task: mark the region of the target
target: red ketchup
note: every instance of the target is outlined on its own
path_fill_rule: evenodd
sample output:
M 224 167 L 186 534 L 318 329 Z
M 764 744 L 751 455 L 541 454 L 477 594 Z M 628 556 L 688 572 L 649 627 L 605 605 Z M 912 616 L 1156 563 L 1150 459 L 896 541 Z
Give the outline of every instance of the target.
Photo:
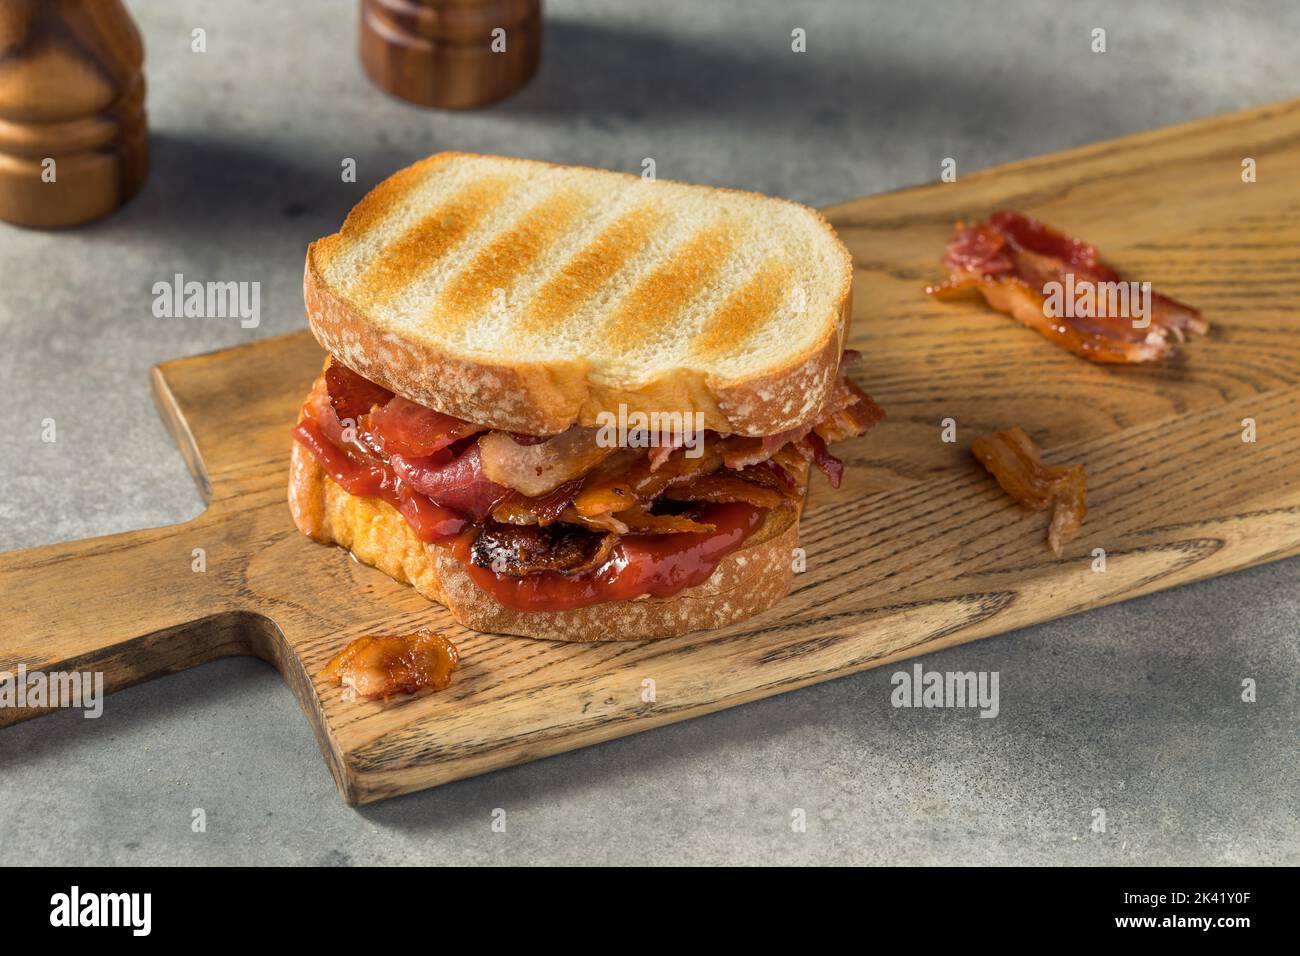
M 422 541 L 435 543 L 446 542 L 458 536 L 468 523 L 456 513 L 438 506 L 426 496 L 413 492 L 399 479 L 388 464 L 374 458 L 351 455 L 327 439 L 319 425 L 312 418 L 305 418 L 294 428 L 294 437 L 310 451 L 327 474 L 350 494 L 365 497 L 377 497 L 391 505 L 401 513 Z

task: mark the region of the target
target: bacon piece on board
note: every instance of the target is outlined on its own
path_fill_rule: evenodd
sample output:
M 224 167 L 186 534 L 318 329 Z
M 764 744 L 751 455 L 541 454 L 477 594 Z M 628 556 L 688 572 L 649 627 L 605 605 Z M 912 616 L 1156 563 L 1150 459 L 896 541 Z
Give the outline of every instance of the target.
M 362 697 L 369 699 L 385 699 L 396 694 L 413 694 L 425 690 L 441 690 L 450 685 L 452 673 L 459 666 L 459 651 L 450 640 L 426 627 L 422 627 L 413 634 L 405 636 L 364 636 L 355 640 L 329 661 L 321 676 L 326 680 L 350 686 Z
M 1117 272 L 1101 259 L 1095 248 L 1021 214 L 1001 210 L 974 224 L 957 223 L 942 264 L 951 272 L 947 281 L 926 288 L 927 293 L 941 299 L 953 299 L 973 290 L 982 294 L 989 306 L 1008 315 L 1075 354 L 1095 362 L 1112 364 L 1157 362 L 1173 354 L 1176 344 L 1208 332 L 1208 324 L 1196 310 L 1150 289 L 1149 285 L 1122 282 Z
M 1040 450 L 1019 426 L 978 437 L 972 445 L 972 453 L 996 479 L 1001 487 L 1027 510 L 1036 512 L 1052 505 L 1053 512 L 1048 534 L 1048 543 L 1054 553 L 1060 557 L 1064 542 L 1076 534 L 1086 515 L 1086 480 L 1083 464 L 1048 466 L 1042 463 Z

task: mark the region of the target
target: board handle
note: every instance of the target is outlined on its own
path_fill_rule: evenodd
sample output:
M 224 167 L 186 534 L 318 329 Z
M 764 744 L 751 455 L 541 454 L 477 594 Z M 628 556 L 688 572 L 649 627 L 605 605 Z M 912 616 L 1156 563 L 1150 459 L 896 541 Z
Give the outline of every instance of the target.
M 208 546 L 221 547 L 220 539 L 208 539 L 203 521 L 199 520 L 182 525 L 126 533 L 0 554 L 0 593 L 3 597 L 4 621 L 0 636 L 0 727 L 50 710 L 31 694 L 15 694 L 19 676 L 31 683 L 34 674 L 44 674 L 47 687 L 55 684 L 50 675 L 81 675 L 75 679 L 84 688 L 101 687 L 106 694 L 142 681 L 227 656 L 245 654 L 265 656 L 276 627 L 263 616 L 236 609 L 231 573 L 210 569 L 215 560 Z

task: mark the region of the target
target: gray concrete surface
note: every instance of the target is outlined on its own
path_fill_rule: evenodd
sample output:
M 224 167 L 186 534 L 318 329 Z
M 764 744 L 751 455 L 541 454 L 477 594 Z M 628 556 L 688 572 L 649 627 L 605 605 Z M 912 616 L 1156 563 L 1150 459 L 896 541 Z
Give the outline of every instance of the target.
M 492 151 L 633 170 L 654 155 L 660 176 L 757 189 L 821 205 L 934 178 L 941 157 L 956 156 L 963 170 L 1300 94 L 1293 61 L 1300 11 L 1295 3 L 978 2 L 548 2 L 545 67 L 528 91 L 487 111 L 457 115 L 410 109 L 370 87 L 356 64 L 353 0 L 129 1 L 147 38 L 154 167 L 146 192 L 114 218 L 76 232 L 37 233 L 0 226 L 0 431 L 0 550 L 185 520 L 201 509 L 192 482 L 151 407 L 146 373 L 152 363 L 304 327 L 299 280 L 304 243 L 335 228 L 364 189 L 404 163 L 441 148 Z M 341 804 L 298 705 L 269 667 L 229 660 L 115 695 L 101 721 L 64 713 L 0 731 L 0 863 L 915 863 L 1300 863 L 1297 696 L 1300 561 L 1288 561 L 930 656 L 927 668 L 1001 672 L 1001 716 L 889 707 L 890 667 L 631 738 L 356 811 Z M 172 276 L 262 282 L 262 325 L 247 331 L 231 320 L 161 322 L 150 314 L 152 283 Z M 790 29 L 808 30 L 808 54 L 789 53 Z M 1108 53 L 1089 53 L 1089 30 L 1107 28 Z M 341 158 L 358 160 L 359 183 L 339 182 Z M 1258 703 L 1237 700 L 1242 677 L 1258 680 Z M 58 444 L 39 442 L 42 418 L 58 420 Z M 192 28 L 207 30 L 208 53 L 190 52 Z M 190 832 L 191 809 L 207 811 L 207 833 Z M 792 808 L 807 810 L 807 833 L 791 832 Z M 1092 809 L 1106 809 L 1108 832 L 1091 832 Z M 489 826 L 496 807 L 507 809 L 506 833 Z

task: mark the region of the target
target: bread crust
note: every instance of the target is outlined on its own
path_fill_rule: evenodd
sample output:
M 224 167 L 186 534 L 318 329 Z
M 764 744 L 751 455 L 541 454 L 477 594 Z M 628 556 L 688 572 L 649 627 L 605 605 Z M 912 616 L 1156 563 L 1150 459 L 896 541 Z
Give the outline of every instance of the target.
M 505 607 L 476 585 L 458 561 L 446 549 L 419 541 L 401 514 L 381 499 L 353 496 L 328 477 L 310 452 L 294 441 L 288 491 L 289 506 L 298 529 L 319 542 L 348 548 L 357 559 L 416 589 L 420 594 L 447 607 L 459 623 L 474 630 L 550 640 L 577 642 L 657 639 L 723 626 L 752 616 L 776 604 L 789 592 L 793 579 L 792 552 L 798 543 L 798 516 L 787 511 L 758 530 L 745 547 L 724 557 L 708 581 L 671 597 L 609 602 L 566 611 L 524 612 Z
M 831 226 L 818 212 L 809 209 L 842 253 L 836 313 L 821 340 L 789 358 L 786 365 L 746 378 L 728 380 L 687 368 L 640 383 L 614 382 L 591 376 L 589 363 L 579 360 L 538 362 L 472 359 L 445 351 L 426 339 L 401 336 L 380 328 L 330 287 L 317 260 L 323 249 L 339 242 L 340 232 L 309 245 L 304 268 L 304 298 L 310 326 L 319 343 L 342 363 L 404 397 L 450 415 L 501 430 L 538 435 L 559 433 L 573 424 L 596 426 L 598 413 L 626 405 L 628 412 L 702 412 L 706 429 L 751 436 L 769 435 L 811 423 L 817 416 L 834 383 L 850 323 L 853 263 Z M 439 153 L 396 174 L 375 190 L 376 201 L 363 200 L 354 215 L 375 215 L 371 207 L 421 170 L 463 153 Z M 718 189 L 712 191 L 752 195 L 739 190 Z M 790 201 L 761 197 L 774 203 Z

